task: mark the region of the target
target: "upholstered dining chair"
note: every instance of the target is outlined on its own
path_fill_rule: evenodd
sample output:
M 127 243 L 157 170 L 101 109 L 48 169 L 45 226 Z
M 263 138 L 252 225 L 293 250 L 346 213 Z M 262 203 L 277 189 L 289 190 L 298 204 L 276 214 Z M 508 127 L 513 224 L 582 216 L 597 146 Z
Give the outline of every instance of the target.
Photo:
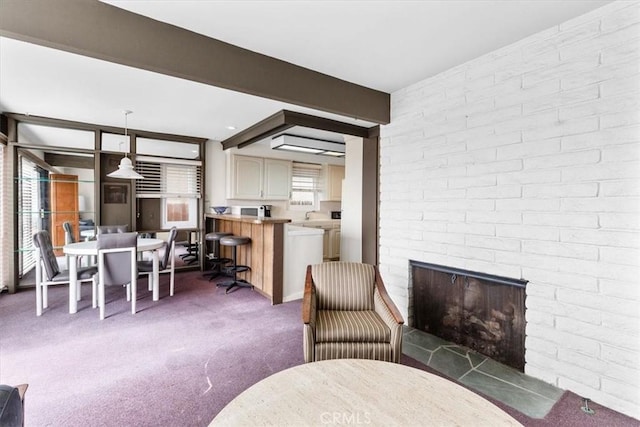
M 65 244 L 75 243 L 76 241 L 73 231 L 73 227 L 70 222 L 66 221 L 62 224 L 64 230 L 65 242 Z
M 132 314 L 136 314 L 137 270 L 136 260 L 137 244 L 137 232 L 123 233 L 98 234 L 97 238 L 98 260 L 98 273 L 93 276 L 93 307 L 99 306 L 100 317 L 102 321 L 105 316 L 105 286 L 126 286 L 127 301 L 131 301 L 131 308 Z
M 377 267 L 369 264 L 350 262 L 328 262 L 307 267 L 302 313 L 304 326 L 303 333 L 303 345 L 305 363 L 329 359 L 352 358 L 371 359 L 399 363 L 402 346 L 402 326 L 404 322 L 401 315 L 387 293 Z
M 74 233 L 72 224 L 70 222 L 66 221 L 62 224 L 64 231 L 65 241 L 65 245 L 73 243 L 76 243 L 75 233 Z M 83 256 L 78 256 L 77 259 L 77 264 L 79 267 L 83 264 L 82 263 Z M 67 263 L 69 259 L 67 255 Z M 68 264 L 67 267 L 68 269 Z
M 170 296 L 174 296 L 175 266 L 175 242 L 177 234 L 177 229 L 175 226 L 170 229 L 164 248 L 164 253 L 162 258 L 159 263 L 159 273 L 170 273 Z M 153 285 L 152 281 L 153 279 L 153 262 L 149 260 L 143 260 L 137 262 L 138 273 L 148 275 L 149 290 L 151 290 Z
M 48 293 L 47 289 L 49 285 L 65 284 L 70 282 L 69 270 L 61 270 L 54 252 L 50 235 L 48 231 L 43 230 L 35 233 L 33 239 L 35 249 L 36 267 L 36 312 L 37 316 L 41 315 L 44 308 L 48 308 Z M 82 282 L 87 282 L 92 280 L 92 276 L 97 272 L 97 268 L 93 266 L 91 267 L 78 268 L 77 273 L 77 294 L 79 299 L 81 294 L 80 290 Z
M 128 225 L 124 224 L 126 225 L 101 225 L 97 226 L 97 235 L 104 234 L 123 233 L 127 233 L 128 231 Z

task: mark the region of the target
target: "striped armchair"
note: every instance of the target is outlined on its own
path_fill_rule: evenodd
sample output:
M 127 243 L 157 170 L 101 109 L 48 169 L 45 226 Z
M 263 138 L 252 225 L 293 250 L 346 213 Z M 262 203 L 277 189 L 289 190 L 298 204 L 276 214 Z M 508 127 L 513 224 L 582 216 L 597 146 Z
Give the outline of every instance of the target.
M 402 343 L 402 317 L 387 293 L 377 268 L 373 265 L 350 262 L 328 262 L 307 267 L 302 313 L 304 325 L 304 354 L 305 362 L 344 358 L 356 358 L 380 360 L 398 363 L 400 358 Z

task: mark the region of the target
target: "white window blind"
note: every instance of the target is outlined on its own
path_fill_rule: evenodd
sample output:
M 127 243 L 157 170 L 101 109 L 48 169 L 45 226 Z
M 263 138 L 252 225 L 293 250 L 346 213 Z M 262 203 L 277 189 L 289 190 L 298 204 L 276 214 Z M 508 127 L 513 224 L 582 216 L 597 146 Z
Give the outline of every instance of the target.
M 175 225 L 178 229 L 197 228 L 199 215 L 197 199 L 202 198 L 202 167 L 200 161 L 179 159 L 158 158 L 149 156 L 137 156 L 135 168 L 137 172 L 144 176 L 144 179 L 136 180 L 136 198 L 156 198 L 161 199 L 161 216 L 160 221 L 162 229 L 167 229 Z
M 147 160 L 146 157 L 144 161 L 137 160 L 135 168 L 137 172 L 144 176 L 144 179 L 136 180 L 136 197 L 141 198 L 201 198 L 201 193 L 202 168 L 199 162 L 181 162 L 177 163 L 167 162 L 162 159 Z
M 5 147 L 4 143 L 0 142 L 0 235 L 5 237 L 5 232 L 8 228 L 6 222 L 11 216 L 6 215 L 5 202 L 6 195 L 5 186 L 4 163 L 4 155 Z M 8 277 L 6 277 L 7 272 L 4 265 L 8 265 L 12 261 L 10 255 L 12 253 L 8 246 L 9 239 L 2 239 L 0 266 L 0 289 L 6 286 L 8 282 Z
M 290 202 L 290 206 L 301 206 L 311 208 L 315 208 L 318 198 L 318 194 L 322 189 L 321 175 L 322 170 L 321 165 L 294 162 L 292 166 L 292 196 Z
M 35 267 L 35 250 L 32 237 L 35 232 L 38 231 L 39 210 L 38 195 L 38 189 L 39 183 L 37 166 L 31 161 L 21 156 L 19 164 L 20 169 L 18 174 L 21 178 L 19 182 L 20 189 L 18 190 L 20 215 L 18 215 L 18 246 L 20 250 L 19 262 L 20 274 L 23 275 Z

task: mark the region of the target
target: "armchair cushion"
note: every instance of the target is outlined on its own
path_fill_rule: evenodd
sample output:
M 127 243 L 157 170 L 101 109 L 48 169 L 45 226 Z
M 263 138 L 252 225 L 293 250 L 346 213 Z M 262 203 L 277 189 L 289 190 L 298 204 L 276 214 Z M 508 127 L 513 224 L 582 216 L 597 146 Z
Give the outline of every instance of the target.
M 312 276 L 316 289 L 318 310 L 373 310 L 373 284 L 375 280 L 375 271 L 372 265 L 352 262 L 329 262 L 313 266 Z
M 385 342 L 389 344 L 391 332 L 389 327 L 385 324 L 377 313 L 371 310 L 358 311 L 319 310 L 317 314 L 316 342 L 369 342 L 376 343 Z

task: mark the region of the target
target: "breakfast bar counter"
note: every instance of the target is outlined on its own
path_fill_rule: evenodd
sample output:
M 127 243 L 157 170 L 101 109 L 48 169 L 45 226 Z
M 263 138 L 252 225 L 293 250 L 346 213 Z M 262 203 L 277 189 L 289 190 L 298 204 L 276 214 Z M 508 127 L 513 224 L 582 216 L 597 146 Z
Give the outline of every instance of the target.
M 247 215 L 205 214 L 205 220 L 206 232 L 216 231 L 229 232 L 237 236 L 245 236 L 251 238 L 250 244 L 237 247 L 238 264 L 250 266 L 250 271 L 238 273 L 238 277 L 246 280 L 253 285 L 254 289 L 270 299 L 272 304 L 281 304 L 283 297 L 283 267 L 284 245 L 284 224 L 291 222 L 291 219 L 248 216 Z M 223 257 L 231 258 L 231 247 L 221 247 Z

